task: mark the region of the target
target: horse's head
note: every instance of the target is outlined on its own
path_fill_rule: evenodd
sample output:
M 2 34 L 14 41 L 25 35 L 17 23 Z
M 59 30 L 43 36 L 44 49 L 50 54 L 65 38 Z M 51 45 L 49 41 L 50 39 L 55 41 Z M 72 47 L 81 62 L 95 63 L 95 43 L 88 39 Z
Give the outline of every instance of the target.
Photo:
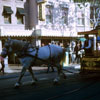
M 2 57 L 5 57 L 12 52 L 11 43 L 12 45 L 11 39 L 9 37 L 8 39 L 5 43 L 2 51 L 1 54 Z

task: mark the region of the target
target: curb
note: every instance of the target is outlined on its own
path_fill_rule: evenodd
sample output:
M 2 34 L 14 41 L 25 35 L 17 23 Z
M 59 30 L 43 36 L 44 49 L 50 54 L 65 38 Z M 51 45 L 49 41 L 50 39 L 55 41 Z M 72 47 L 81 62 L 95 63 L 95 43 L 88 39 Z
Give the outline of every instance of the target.
M 20 72 L 16 72 L 18 73 L 6 73 L 5 75 L 1 75 L 0 78 L 0 80 L 2 80 L 14 78 L 19 77 Z M 35 71 L 34 74 L 39 74 L 46 73 L 46 70 L 42 70 L 44 71 Z M 24 76 L 30 76 L 30 73 L 28 72 L 26 72 Z

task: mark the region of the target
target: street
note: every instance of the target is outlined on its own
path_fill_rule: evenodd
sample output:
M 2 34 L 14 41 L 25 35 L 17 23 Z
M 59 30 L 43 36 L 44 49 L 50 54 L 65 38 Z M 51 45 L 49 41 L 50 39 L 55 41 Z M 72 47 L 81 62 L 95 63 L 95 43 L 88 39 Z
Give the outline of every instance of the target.
M 56 72 L 52 72 L 46 73 L 47 72 L 43 72 L 39 73 L 35 73 L 35 74 L 38 79 L 38 83 L 37 81 L 36 85 L 31 85 L 31 76 L 28 74 L 25 75 L 22 80 L 23 84 L 20 88 L 16 89 L 14 88 L 14 84 L 15 84 L 18 78 L 18 76 L 15 77 L 14 78 L 12 73 L 12 77 L 8 78 L 0 79 L 0 100 L 75 100 L 100 100 L 100 80 L 98 75 L 92 74 L 86 75 L 74 74 L 70 74 L 66 73 L 67 77 L 67 79 L 63 79 L 63 77 L 57 85 L 55 85 L 53 84 L 53 80 L 57 74 Z

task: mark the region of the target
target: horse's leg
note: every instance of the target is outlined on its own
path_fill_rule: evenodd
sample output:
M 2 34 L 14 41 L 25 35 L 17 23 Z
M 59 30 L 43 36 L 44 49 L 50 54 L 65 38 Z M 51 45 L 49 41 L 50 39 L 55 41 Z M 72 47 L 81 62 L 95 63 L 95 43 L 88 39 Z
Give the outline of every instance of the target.
M 32 77 L 32 84 L 34 84 L 37 80 L 38 79 L 34 77 L 34 74 L 32 70 L 32 67 L 29 67 L 28 69 Z
M 49 72 L 50 68 L 50 64 L 48 64 L 47 73 Z
M 61 71 L 62 74 L 65 80 L 67 77 L 63 70 L 61 70 Z
M 21 80 L 24 75 L 26 71 L 26 67 L 23 67 L 20 74 L 18 81 L 15 85 L 15 87 L 19 87 L 21 83 Z
M 59 67 L 60 65 L 60 75 L 64 75 L 63 76 L 65 80 L 67 76 L 66 75 L 63 70 L 63 65 L 60 64 Z
M 49 71 L 51 66 L 52 72 L 54 72 L 54 69 L 52 64 L 48 64 L 47 74 Z
M 61 65 L 60 64 L 56 64 L 57 71 L 58 73 L 58 78 L 57 76 L 54 80 L 54 83 L 58 83 L 58 82 L 60 79 L 61 67 Z
M 52 72 L 54 72 L 54 67 L 55 66 L 51 65 Z
M 62 69 L 62 66 L 59 64 L 57 64 L 56 67 L 57 67 L 58 77 L 54 79 L 54 82 L 57 83 L 60 79 L 61 73 L 63 76 L 65 80 L 66 78 L 66 76 Z

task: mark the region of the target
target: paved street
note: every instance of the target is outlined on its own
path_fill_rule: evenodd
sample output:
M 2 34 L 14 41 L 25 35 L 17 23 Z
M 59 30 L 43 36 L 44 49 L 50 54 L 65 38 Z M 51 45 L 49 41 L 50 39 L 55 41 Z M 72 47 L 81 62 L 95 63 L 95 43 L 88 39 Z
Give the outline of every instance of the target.
M 15 89 L 14 86 L 18 78 L 19 74 L 20 73 L 11 73 L 7 74 L 7 73 L 3 76 L 2 74 L 0 77 L 0 100 L 100 100 L 100 81 L 99 76 L 95 75 L 81 75 L 77 73 L 72 73 L 66 72 L 67 78 L 68 79 L 63 79 L 63 77 L 59 83 L 60 84 L 55 85 L 53 84 L 53 80 L 57 74 L 55 70 L 55 72 L 52 72 L 46 73 L 46 67 L 44 71 L 41 67 L 41 71 L 38 66 L 38 68 L 37 71 L 34 67 L 35 72 L 34 72 L 36 77 L 38 78 L 38 83 L 37 81 L 36 85 L 31 85 L 31 77 L 29 73 L 27 71 L 26 73 L 22 80 L 23 84 L 19 89 Z M 78 72 L 78 70 L 73 68 L 73 66 L 67 69 L 74 72 Z

